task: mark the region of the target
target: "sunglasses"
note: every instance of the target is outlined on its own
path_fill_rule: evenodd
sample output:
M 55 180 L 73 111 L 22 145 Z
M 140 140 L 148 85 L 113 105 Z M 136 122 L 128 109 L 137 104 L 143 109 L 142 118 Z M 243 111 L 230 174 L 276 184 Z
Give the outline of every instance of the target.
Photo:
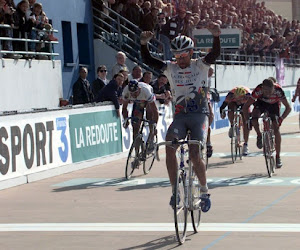
M 107 72 L 107 70 L 98 70 L 101 72 Z
M 182 52 L 184 53 L 179 53 L 174 55 L 176 59 L 183 58 L 184 58 L 188 56 L 189 56 L 190 52 Z

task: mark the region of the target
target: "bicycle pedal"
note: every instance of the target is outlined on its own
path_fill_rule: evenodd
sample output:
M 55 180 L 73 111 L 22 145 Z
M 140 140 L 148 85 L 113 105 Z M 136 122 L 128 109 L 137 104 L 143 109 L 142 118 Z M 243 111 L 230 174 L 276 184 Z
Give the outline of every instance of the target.
M 209 196 L 210 198 L 210 194 L 203 194 L 205 195 L 201 195 L 200 199 L 201 197 L 201 201 L 200 203 L 201 211 L 203 212 L 208 212 L 210 210 L 211 206 L 211 202 Z

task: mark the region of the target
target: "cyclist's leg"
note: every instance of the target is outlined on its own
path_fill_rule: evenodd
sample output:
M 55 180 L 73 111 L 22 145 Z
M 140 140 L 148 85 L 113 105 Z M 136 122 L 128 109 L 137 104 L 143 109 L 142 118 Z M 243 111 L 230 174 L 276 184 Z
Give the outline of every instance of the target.
M 250 132 L 248 127 L 247 124 L 245 117 L 244 113 L 243 115 L 242 113 L 243 128 L 244 141 L 247 145 L 248 144 L 249 136 L 249 132 Z M 248 110 L 248 113 L 250 113 L 250 107 Z
M 211 103 L 209 103 L 209 125 L 208 129 L 206 145 L 207 147 L 207 157 L 211 157 L 213 152 L 213 148 L 211 142 L 211 127 L 210 127 L 212 123 L 214 118 L 214 114 L 212 108 Z
M 187 119 L 187 127 L 190 129 L 191 133 L 191 139 L 194 140 L 198 140 L 202 142 L 205 142 L 207 138 L 208 124 L 209 117 L 205 114 L 189 114 L 191 115 L 190 119 Z M 201 187 L 202 191 L 207 193 L 208 191 L 206 176 L 206 164 L 204 160 L 200 158 L 200 154 L 199 147 L 196 145 L 191 145 L 190 148 L 190 155 L 194 168 L 196 174 L 199 180 Z
M 149 135 L 147 141 L 148 143 L 153 142 L 154 135 L 156 134 L 156 128 L 151 124 L 149 124 Z M 146 108 L 146 119 L 150 121 L 154 121 L 153 116 L 151 112 L 151 108 L 150 110 L 149 105 L 147 105 Z
M 262 135 L 259 127 L 258 120 L 258 119 L 260 116 L 265 110 L 264 103 L 259 101 L 256 101 L 254 104 L 254 108 L 252 112 L 252 124 L 257 134 L 257 146 L 260 150 L 262 147 Z
M 177 146 L 167 146 L 165 147 L 166 153 L 166 164 L 170 182 L 172 186 L 172 191 L 174 190 L 174 186 L 177 172 L 178 166 L 176 155 Z M 186 128 L 184 123 L 184 119 L 182 119 L 180 114 L 179 114 L 174 117 L 172 124 L 169 126 L 166 137 L 165 141 L 172 141 L 175 139 L 181 139 L 185 138 L 186 134 Z
M 275 144 L 276 158 L 276 162 L 280 161 L 280 164 L 276 164 L 279 165 L 280 165 L 279 167 L 281 167 L 281 162 L 280 158 L 281 144 L 281 135 L 278 124 L 275 117 L 279 117 L 280 113 L 280 104 L 278 103 L 274 103 L 276 104 L 270 104 L 268 107 L 268 111 L 272 119 L 272 123 L 275 139 Z
M 139 104 L 135 103 L 134 103 L 132 111 L 132 117 L 135 117 L 140 119 L 143 118 L 144 110 Z M 139 132 L 140 127 L 141 123 L 141 121 L 139 120 L 136 121 L 132 120 L 133 134 L 133 140 L 135 139 Z M 137 149 L 136 147 L 136 151 L 137 153 Z
M 237 106 L 236 102 L 230 102 L 228 105 L 228 110 L 229 108 L 228 114 L 228 118 L 230 122 L 230 126 L 228 134 L 228 135 L 231 139 L 233 134 L 233 130 L 234 114 L 234 110 L 236 110 Z

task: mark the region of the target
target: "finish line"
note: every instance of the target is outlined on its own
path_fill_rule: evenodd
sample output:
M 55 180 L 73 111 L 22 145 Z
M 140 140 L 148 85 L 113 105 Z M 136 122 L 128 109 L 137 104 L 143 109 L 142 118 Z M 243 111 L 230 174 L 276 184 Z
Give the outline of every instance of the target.
M 156 232 L 160 231 L 169 232 L 174 232 L 174 223 L 29 223 L 27 224 L 0 224 L 0 232 L 43 232 L 64 232 L 68 231 L 85 232 L 89 231 L 106 232 L 134 232 L 138 231 L 151 232 Z M 260 223 L 204 223 L 200 224 L 199 231 L 214 232 L 292 232 L 290 233 L 300 232 L 300 224 L 290 224 Z M 192 224 L 188 223 L 188 231 L 193 231 Z

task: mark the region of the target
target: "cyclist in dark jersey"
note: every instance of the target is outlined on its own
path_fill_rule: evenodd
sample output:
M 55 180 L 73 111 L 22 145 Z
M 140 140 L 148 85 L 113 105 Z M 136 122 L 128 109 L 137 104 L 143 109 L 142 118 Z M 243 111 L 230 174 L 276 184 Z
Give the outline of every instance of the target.
M 187 131 L 191 130 L 191 139 L 199 140 L 205 145 L 207 135 L 209 110 L 207 97 L 208 87 L 208 72 L 210 64 L 214 63 L 220 53 L 220 37 L 221 30 L 218 24 L 212 23 L 207 27 L 213 36 L 213 43 L 212 50 L 203 58 L 192 59 L 194 46 L 192 39 L 186 36 L 177 36 L 172 40 L 171 45 L 176 61 L 175 62 L 167 61 L 162 61 L 151 56 L 147 46 L 148 41 L 153 37 L 153 33 L 148 31 L 141 32 L 141 50 L 143 61 L 150 66 L 163 72 L 168 78 L 173 95 L 173 100 L 175 104 L 175 113 L 173 121 L 167 131 L 166 140 L 171 142 L 175 139 L 183 139 L 187 136 Z M 206 169 L 205 162 L 200 158 L 199 147 L 195 145 L 191 145 L 190 150 L 191 159 L 197 176 L 199 179 L 201 196 L 206 198 L 209 197 L 206 176 Z M 166 150 L 166 163 L 173 192 L 177 170 L 176 148 L 167 145 Z M 170 201 L 170 206 L 175 207 L 175 198 L 174 191 Z M 210 203 L 209 198 L 206 202 Z
M 285 94 L 280 85 L 274 82 L 271 77 L 263 81 L 263 83 L 258 85 L 253 91 L 251 97 L 243 107 L 244 114 L 246 119 L 249 120 L 249 115 L 247 111 L 249 109 L 250 105 L 254 104 L 254 108 L 252 112 L 252 123 L 255 130 L 257 134 L 257 146 L 260 150 L 262 147 L 262 135 L 258 123 L 258 119 L 263 112 L 268 111 L 272 119 L 273 126 L 275 138 L 276 162 L 276 167 L 281 169 L 282 163 L 280 158 L 281 142 L 281 136 L 279 128 L 281 126 L 282 122 L 288 115 L 291 111 L 291 107 L 286 98 Z M 282 115 L 280 115 L 280 106 L 282 102 L 285 107 L 285 109 Z M 279 117 L 277 122 L 276 117 Z

